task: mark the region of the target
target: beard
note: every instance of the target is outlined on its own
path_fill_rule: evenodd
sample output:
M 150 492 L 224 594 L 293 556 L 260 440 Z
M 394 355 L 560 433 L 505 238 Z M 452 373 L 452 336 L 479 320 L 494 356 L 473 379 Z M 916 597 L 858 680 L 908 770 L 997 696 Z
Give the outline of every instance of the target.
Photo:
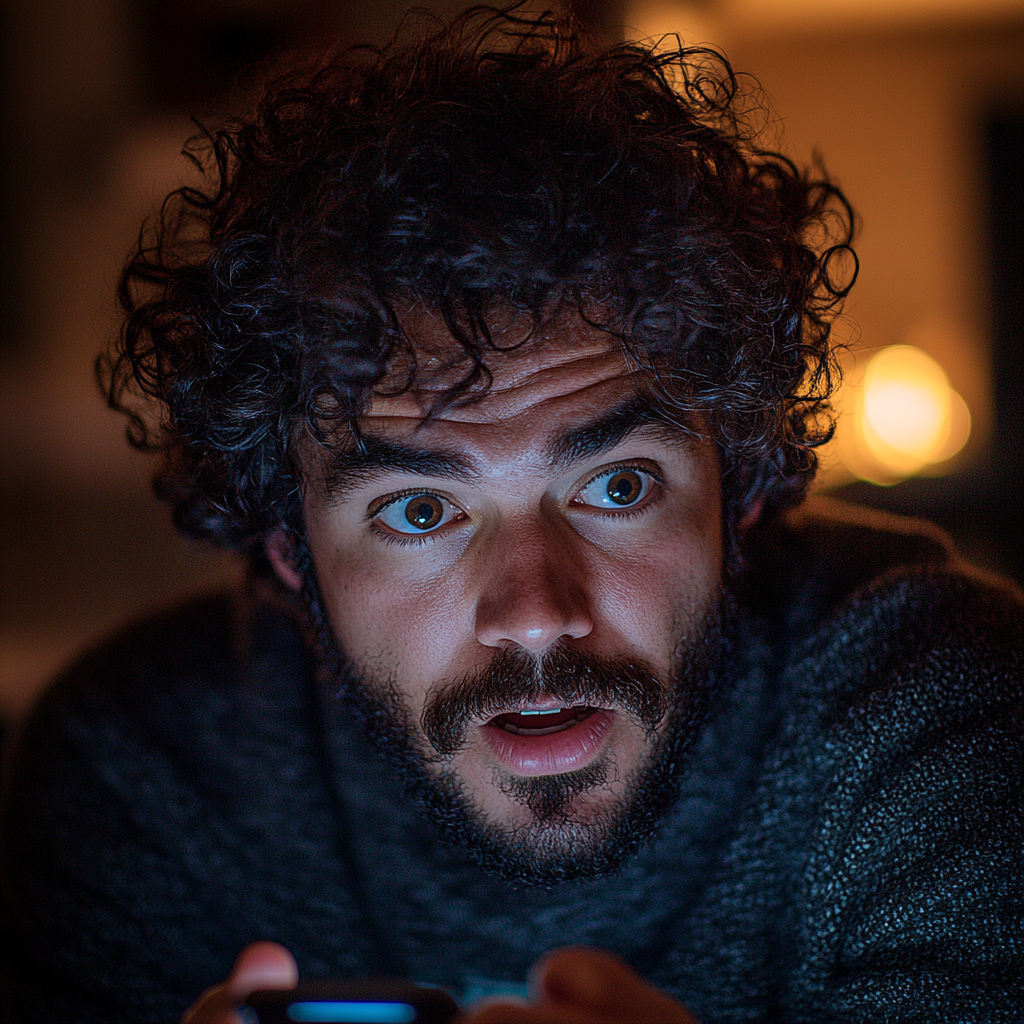
M 603 657 L 578 651 L 566 640 L 536 658 L 520 648 L 501 649 L 481 671 L 432 686 L 418 727 L 396 680 L 359 668 L 342 653 L 330 626 L 310 563 L 303 576 L 308 629 L 320 680 L 336 693 L 347 715 L 357 721 L 373 746 L 397 772 L 407 796 L 423 810 L 443 841 L 466 852 L 483 868 L 509 881 L 545 886 L 612 873 L 657 832 L 657 828 L 676 803 L 690 753 L 720 689 L 731 646 L 733 601 L 725 590 L 685 629 L 679 628 L 671 677 L 663 680 L 641 660 Z M 620 779 L 610 752 L 578 770 L 549 775 L 523 776 L 497 771 L 492 782 L 508 799 L 528 810 L 525 824 L 503 825 L 491 822 L 469 796 L 452 760 L 463 747 L 469 724 L 543 698 L 555 699 L 564 707 L 584 706 L 617 710 L 641 726 L 648 740 L 647 752 L 629 779 Z M 578 814 L 576 803 L 590 793 L 624 783 L 623 790 L 609 808 Z

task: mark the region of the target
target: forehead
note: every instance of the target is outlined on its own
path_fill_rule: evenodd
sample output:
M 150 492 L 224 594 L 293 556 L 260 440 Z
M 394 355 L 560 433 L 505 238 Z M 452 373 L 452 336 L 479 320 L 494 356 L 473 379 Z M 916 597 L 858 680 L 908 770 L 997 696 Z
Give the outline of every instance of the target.
M 447 406 L 438 402 L 447 390 L 464 375 L 471 364 L 440 318 L 426 311 L 406 319 L 402 324 L 418 359 L 415 386 L 399 394 L 388 394 L 389 376 L 377 390 L 361 423 L 367 429 L 387 425 L 429 430 L 445 424 L 499 425 L 527 417 L 535 427 L 542 420 L 555 427 L 578 406 L 614 404 L 638 393 L 644 381 L 643 373 L 629 362 L 617 337 L 584 321 L 576 312 L 551 317 L 537 328 L 527 317 L 506 316 L 489 325 L 494 348 L 485 349 L 484 358 L 492 379 L 485 393 L 471 401 Z
M 417 374 L 412 388 L 401 368 L 380 383 L 359 423 L 360 438 L 350 436 L 340 444 L 305 448 L 306 469 L 333 503 L 349 501 L 359 487 L 430 477 L 481 483 L 486 480 L 508 482 L 511 474 L 529 471 L 535 480 L 560 478 L 563 473 L 597 462 L 624 445 L 642 445 L 651 457 L 651 443 L 676 452 L 672 459 L 714 465 L 714 452 L 699 426 L 652 401 L 646 371 L 629 358 L 617 336 L 583 320 L 579 315 L 551 318 L 537 331 L 530 322 L 509 319 L 501 330 L 492 328 L 493 348 L 484 350 L 491 381 L 471 401 L 444 403 L 445 396 L 472 365 L 439 316 L 422 315 L 404 328 L 415 350 Z

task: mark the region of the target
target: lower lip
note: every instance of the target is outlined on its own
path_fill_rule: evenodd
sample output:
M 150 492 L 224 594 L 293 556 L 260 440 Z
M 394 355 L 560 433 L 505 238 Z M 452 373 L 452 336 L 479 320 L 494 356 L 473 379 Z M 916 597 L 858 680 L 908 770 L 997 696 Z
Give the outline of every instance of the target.
M 489 723 L 479 727 L 493 756 L 507 769 L 519 775 L 528 776 L 560 774 L 587 766 L 601 753 L 613 723 L 613 711 L 600 710 L 581 721 L 559 732 L 535 737 L 511 733 Z

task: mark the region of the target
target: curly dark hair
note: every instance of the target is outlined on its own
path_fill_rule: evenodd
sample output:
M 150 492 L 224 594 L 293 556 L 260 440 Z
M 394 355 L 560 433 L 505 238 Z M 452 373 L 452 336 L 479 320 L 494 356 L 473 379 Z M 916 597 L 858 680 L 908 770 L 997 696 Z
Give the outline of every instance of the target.
M 415 384 L 415 353 L 396 312 L 414 301 L 440 313 L 465 355 L 466 373 L 441 397 L 444 403 L 474 402 L 489 385 L 488 355 L 495 350 L 485 315 L 496 303 L 540 320 L 567 303 L 618 337 L 627 352 L 651 368 L 652 395 L 685 423 L 700 415 L 718 446 L 731 538 L 744 513 L 759 504 L 776 511 L 800 500 L 816 469 L 815 450 L 831 433 L 826 401 L 836 380 L 830 326 L 855 274 L 852 210 L 821 169 L 802 173 L 783 155 L 758 148 L 736 74 L 715 50 L 627 44 L 593 49 L 567 19 L 528 16 L 518 5 L 504 9 L 474 7 L 447 24 L 422 16 L 408 20 L 389 46 L 352 48 L 273 79 L 248 117 L 193 139 L 188 150 L 208 184 L 174 191 L 125 268 L 118 293 L 127 316 L 119 341 L 99 365 L 110 405 L 129 414 L 131 442 L 164 453 L 157 491 L 173 504 L 178 528 L 222 545 L 256 552 L 269 531 L 302 522 L 296 445 L 304 434 L 327 444 L 354 429 L 382 375 L 397 364 L 410 367 L 407 385 Z

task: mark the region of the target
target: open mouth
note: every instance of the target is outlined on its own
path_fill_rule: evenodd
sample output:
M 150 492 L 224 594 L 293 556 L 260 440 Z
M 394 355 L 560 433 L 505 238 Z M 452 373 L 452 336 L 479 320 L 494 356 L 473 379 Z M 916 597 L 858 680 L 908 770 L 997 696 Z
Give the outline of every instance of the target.
M 528 710 L 501 714 L 492 719 L 490 724 L 512 734 L 537 737 L 557 733 L 570 728 L 584 721 L 601 709 L 589 706 L 578 706 L 540 710 Z
M 601 755 L 606 745 L 617 713 L 609 709 L 585 705 L 567 707 L 531 708 L 498 714 L 482 725 L 481 731 L 491 753 L 505 769 L 520 775 L 557 774 L 582 768 Z

